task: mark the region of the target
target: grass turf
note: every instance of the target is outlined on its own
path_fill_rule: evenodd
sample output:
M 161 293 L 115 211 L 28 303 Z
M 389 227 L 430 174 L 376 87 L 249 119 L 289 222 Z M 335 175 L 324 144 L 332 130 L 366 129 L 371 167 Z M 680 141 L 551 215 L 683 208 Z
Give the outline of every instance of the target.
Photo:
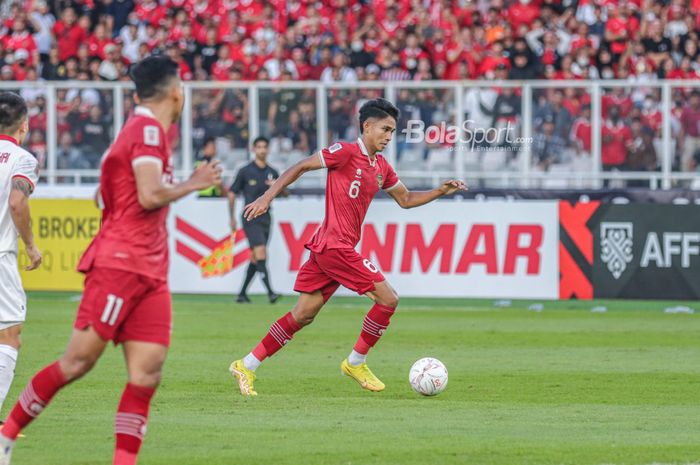
M 161 387 L 155 399 L 140 465 L 316 464 L 320 465 L 429 464 L 621 464 L 688 463 L 700 460 L 700 445 L 697 434 L 700 415 L 700 315 L 665 315 L 662 308 L 679 302 L 544 302 L 544 312 L 526 311 L 529 303 L 516 301 L 508 308 L 495 308 L 492 301 L 403 299 L 389 331 L 369 358 L 370 366 L 387 383 L 387 391 L 377 394 L 363 391 L 352 381 L 340 376 L 339 366 L 357 336 L 368 301 L 357 298 L 334 298 L 312 326 L 299 333 L 292 344 L 258 369 L 258 397 L 247 401 L 240 397 L 226 369 L 233 358 L 242 356 L 262 337 L 270 323 L 289 308 L 293 299 L 289 296 L 273 307 L 256 297 L 252 305 L 238 306 L 221 296 L 176 296 L 174 338 Z M 113 416 L 126 377 L 120 350 L 109 348 L 93 373 L 62 391 L 16 446 L 13 465 L 106 465 L 111 463 Z M 62 352 L 68 337 L 76 303 L 68 294 L 33 293 L 15 381 L 2 413 L 8 411 L 31 375 Z M 451 372 L 447 390 L 436 398 L 424 398 L 413 393 L 406 379 L 411 362 L 426 355 L 440 358 Z M 590 313 L 591 306 L 607 305 L 608 313 Z

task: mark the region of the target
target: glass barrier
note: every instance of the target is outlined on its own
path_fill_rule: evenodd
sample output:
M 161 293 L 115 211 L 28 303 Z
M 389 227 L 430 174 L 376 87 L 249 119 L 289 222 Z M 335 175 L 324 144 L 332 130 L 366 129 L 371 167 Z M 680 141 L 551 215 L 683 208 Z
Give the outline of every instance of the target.
M 114 134 L 113 91 L 88 87 L 80 88 L 56 88 L 56 138 L 57 142 L 56 153 L 56 167 L 60 174 L 57 178 L 57 183 L 97 183 L 99 174 L 82 176 L 74 173 L 89 170 L 98 170 L 102 156 L 113 140 Z
M 259 134 L 270 139 L 270 153 L 268 162 L 279 170 L 285 169 L 318 149 L 317 125 L 316 90 L 309 88 L 305 89 L 283 88 L 259 88 L 258 93 L 258 120 Z
M 536 81 L 516 82 L 424 81 L 368 82 L 362 87 L 317 83 L 184 83 L 187 98 L 185 117 L 169 131 L 177 177 L 183 179 L 205 152 L 213 151 L 223 163 L 227 178 L 249 158 L 251 140 L 261 134 L 270 139 L 270 163 L 281 171 L 308 154 L 337 141 L 353 141 L 359 136 L 358 111 L 363 102 L 376 97 L 389 98 L 402 112 L 395 138 L 385 154 L 408 185 L 418 187 L 432 186 L 447 177 L 462 176 L 474 187 L 596 188 L 605 187 L 700 188 L 700 81 L 630 81 Z M 37 157 L 41 166 L 41 181 L 50 184 L 96 184 L 100 159 L 115 136 L 115 126 L 119 128 L 134 110 L 134 92 L 128 83 L 80 82 L 4 83 L 4 88 L 19 91 L 28 103 L 30 131 L 24 145 Z M 324 175 L 320 172 L 302 179 L 301 187 L 324 187 Z M 187 144 L 180 144 L 183 133 L 188 135 Z
M 249 130 L 249 100 L 248 91 L 240 88 L 230 89 L 202 89 L 196 88 L 191 91 L 192 130 L 191 151 L 195 162 L 208 155 L 209 150 L 220 160 L 225 170 L 232 171 L 248 160 L 248 149 L 250 137 Z

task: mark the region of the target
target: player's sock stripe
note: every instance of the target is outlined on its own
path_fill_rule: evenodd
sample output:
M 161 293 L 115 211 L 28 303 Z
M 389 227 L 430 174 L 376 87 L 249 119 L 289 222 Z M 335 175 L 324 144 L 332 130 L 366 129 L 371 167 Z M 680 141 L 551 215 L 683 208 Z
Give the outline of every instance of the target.
M 284 342 L 284 339 L 280 337 L 280 335 L 276 332 L 274 328 L 271 327 L 269 333 L 280 345 L 284 345 L 283 340 Z
M 366 324 L 363 324 L 363 329 L 367 330 L 371 332 L 379 332 L 387 329 L 385 328 L 387 327 L 378 326 L 374 326 Z
M 283 339 L 291 339 L 291 336 L 277 323 L 276 322 L 273 326 L 273 327 Z
M 370 326 L 376 327 L 379 329 L 384 329 L 387 327 L 374 321 L 367 317 L 365 317 L 364 322 L 366 324 Z
M 281 332 L 286 338 L 287 339 L 291 339 L 291 335 L 289 335 L 286 331 L 279 323 L 276 323 L 272 325 Z
M 367 328 L 363 328 L 363 331 L 368 334 L 373 336 L 380 337 L 381 335 L 382 334 L 377 331 L 368 330 Z
M 269 334 L 281 345 L 284 345 L 285 339 L 283 336 L 278 333 L 274 327 L 271 327 Z

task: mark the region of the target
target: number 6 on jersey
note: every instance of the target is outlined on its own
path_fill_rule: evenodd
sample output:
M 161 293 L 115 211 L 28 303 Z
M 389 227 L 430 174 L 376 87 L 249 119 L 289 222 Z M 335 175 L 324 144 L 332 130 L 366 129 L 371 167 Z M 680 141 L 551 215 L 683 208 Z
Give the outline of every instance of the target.
M 349 191 L 348 193 L 349 197 L 354 199 L 358 197 L 360 191 L 360 187 L 361 183 L 360 180 L 354 180 L 350 185 Z

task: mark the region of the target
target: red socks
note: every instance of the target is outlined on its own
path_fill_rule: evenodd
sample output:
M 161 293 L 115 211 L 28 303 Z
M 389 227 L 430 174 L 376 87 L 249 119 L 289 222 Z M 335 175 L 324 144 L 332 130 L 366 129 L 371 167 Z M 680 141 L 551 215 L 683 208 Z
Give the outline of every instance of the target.
M 370 310 L 364 319 L 361 333 L 354 347 L 355 351 L 361 354 L 367 354 L 370 348 L 374 346 L 386 330 L 395 311 L 395 308 L 390 307 L 378 304 L 375 304 Z
M 154 388 L 139 386 L 128 383 L 123 392 L 116 416 L 115 426 L 116 440 L 116 445 L 113 465 L 134 465 L 145 435 L 150 403 L 155 392 Z
M 62 387 L 66 385 L 66 380 L 60 368 L 58 360 L 46 367 L 35 375 L 25 388 L 18 401 L 15 405 L 2 429 L 2 435 L 14 441 L 22 429 L 23 429 L 36 417 L 40 414 L 49 403 L 53 397 Z
M 264 354 L 263 358 L 258 358 L 258 354 L 262 355 L 263 351 L 260 345 L 254 349 L 253 354 L 261 361 L 266 357 L 271 357 L 293 338 L 294 333 L 300 330 L 301 328 L 294 318 L 291 312 L 288 313 L 275 322 L 271 327 L 267 335 L 262 339 L 261 343 L 264 348 Z

